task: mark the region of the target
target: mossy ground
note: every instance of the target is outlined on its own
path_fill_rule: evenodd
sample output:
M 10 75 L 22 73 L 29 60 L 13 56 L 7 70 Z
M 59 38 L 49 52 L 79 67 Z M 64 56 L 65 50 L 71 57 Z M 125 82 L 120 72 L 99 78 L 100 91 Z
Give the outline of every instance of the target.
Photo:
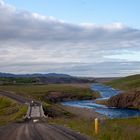
M 27 111 L 27 106 L 25 105 L 21 105 L 17 103 L 17 102 L 6 97 L 4 97 L 0 96 L 0 125 L 6 124 L 10 122 L 13 122 L 21 120 L 25 115 Z

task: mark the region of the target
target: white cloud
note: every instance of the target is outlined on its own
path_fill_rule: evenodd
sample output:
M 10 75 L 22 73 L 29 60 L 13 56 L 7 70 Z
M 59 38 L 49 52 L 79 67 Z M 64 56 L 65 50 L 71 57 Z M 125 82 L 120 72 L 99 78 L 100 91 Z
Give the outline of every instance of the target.
M 12 6 L 6 4 L 2 1 L 0 1 L 0 71 L 5 72 L 37 72 L 61 72 L 68 73 L 76 75 L 92 75 L 97 76 L 103 75 L 107 76 L 115 74 L 113 75 L 125 74 L 121 72 L 122 70 L 122 62 L 132 63 L 136 63 L 133 58 L 125 59 L 119 58 L 120 54 L 127 57 L 128 55 L 121 54 L 127 51 L 131 54 L 131 51 L 140 52 L 140 30 L 131 28 L 126 26 L 121 23 L 115 23 L 108 25 L 100 25 L 88 23 L 79 24 L 73 24 L 64 22 L 53 17 L 46 16 L 40 15 L 36 13 L 31 13 L 27 11 L 22 11 L 18 10 Z M 111 67 L 112 62 L 119 68 L 110 70 L 105 73 L 101 65 L 106 65 L 106 67 Z M 126 67 L 125 72 L 127 73 L 132 72 L 132 68 L 135 68 L 137 71 L 133 70 L 134 73 L 138 72 L 139 68 L 134 67 L 134 65 L 130 65 L 129 67 Z M 135 53 L 130 55 L 135 57 Z M 85 65 L 89 69 L 87 70 L 85 69 Z M 140 62 L 140 60 L 136 61 Z

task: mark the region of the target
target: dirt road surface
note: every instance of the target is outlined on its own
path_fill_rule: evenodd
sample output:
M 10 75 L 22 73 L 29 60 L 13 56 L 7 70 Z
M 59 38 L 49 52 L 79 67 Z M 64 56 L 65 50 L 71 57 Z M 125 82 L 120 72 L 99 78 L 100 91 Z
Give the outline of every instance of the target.
M 46 123 L 37 123 L 30 122 L 26 123 L 18 124 L 13 124 L 8 126 L 0 127 L 0 140 L 91 140 L 85 136 L 79 134 L 73 131 L 63 127 L 62 126 L 50 125 Z

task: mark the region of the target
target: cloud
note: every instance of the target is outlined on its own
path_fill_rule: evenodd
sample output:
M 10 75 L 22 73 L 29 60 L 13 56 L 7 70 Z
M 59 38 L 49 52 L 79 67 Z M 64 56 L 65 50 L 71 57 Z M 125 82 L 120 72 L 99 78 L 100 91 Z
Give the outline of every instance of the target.
M 12 6 L 6 4 L 2 1 L 0 1 L 0 71 L 5 72 L 12 72 L 17 73 L 26 72 L 59 72 L 68 73 L 76 75 L 90 75 L 97 76 L 103 75 L 107 76 L 118 75 L 125 75 L 122 72 L 123 63 L 137 63 L 130 58 L 126 59 L 115 57 L 115 56 L 126 52 L 131 53 L 131 51 L 136 52 L 140 52 L 140 30 L 131 28 L 126 26 L 121 23 L 115 23 L 107 25 L 100 25 L 88 23 L 76 24 L 68 23 L 57 19 L 53 17 L 46 16 L 40 15 L 36 13 L 31 13 L 27 11 L 19 10 Z M 124 68 L 127 74 L 132 73 L 132 69 L 135 68 L 134 73 L 138 72 L 139 68 L 138 66 L 131 65 Z M 111 64 L 115 64 L 118 69 L 111 69 Z M 110 67 L 110 70 L 105 72 L 103 66 Z M 137 60 L 138 64 L 140 60 Z

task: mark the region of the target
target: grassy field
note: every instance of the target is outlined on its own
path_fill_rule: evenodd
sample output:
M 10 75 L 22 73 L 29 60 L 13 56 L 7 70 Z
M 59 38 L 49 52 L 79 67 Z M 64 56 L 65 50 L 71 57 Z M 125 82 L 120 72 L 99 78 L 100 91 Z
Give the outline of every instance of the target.
M 138 75 L 134 75 L 122 78 L 115 80 L 112 81 L 107 83 L 107 85 L 109 85 L 115 88 L 116 88 L 128 91 L 133 90 L 133 91 L 138 90 L 140 90 L 140 74 L 136 74 Z
M 53 124 L 59 124 L 65 126 L 83 134 L 89 135 L 90 137 L 95 138 L 98 140 L 140 140 L 140 124 L 140 118 L 126 119 L 118 119 L 108 120 L 104 120 L 100 122 L 100 131 L 99 135 L 96 135 L 94 131 L 94 121 L 82 119 L 80 118 L 72 117 L 74 118 L 60 118 L 50 119 L 49 122 Z
M 56 96 L 70 97 L 77 99 L 80 98 L 95 98 L 99 97 L 99 94 L 94 92 L 88 87 L 84 86 L 82 87 L 77 85 L 77 86 L 70 84 L 52 84 L 50 85 L 12 85 L 0 86 L 0 90 L 11 91 L 13 91 L 18 94 L 28 97 L 32 97 L 36 99 L 44 101 L 46 99 L 45 97 L 49 96 L 49 98 L 51 94 L 53 97 L 55 92 L 57 94 Z
M 10 122 L 13 122 L 18 121 L 23 118 L 24 114 L 25 115 L 27 111 L 27 106 L 21 105 L 20 105 L 16 102 L 14 100 L 8 99 L 10 98 L 0 96 L 0 125 L 6 124 Z
M 102 140 L 140 140 L 140 124 L 139 126 L 140 122 L 140 118 L 134 118 L 130 119 L 119 119 L 107 120 L 101 123 L 102 124 L 101 127 L 101 132 L 98 138 Z

